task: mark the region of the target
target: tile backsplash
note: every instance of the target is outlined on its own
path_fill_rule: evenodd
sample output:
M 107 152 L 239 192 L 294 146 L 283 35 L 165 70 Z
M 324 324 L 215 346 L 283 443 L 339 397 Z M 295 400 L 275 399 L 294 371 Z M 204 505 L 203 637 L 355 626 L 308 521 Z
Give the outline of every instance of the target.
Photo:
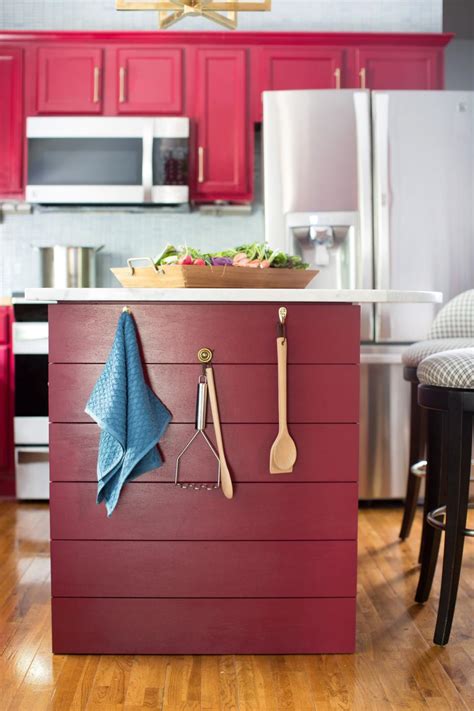
M 243 242 L 263 240 L 263 210 L 257 205 L 250 216 L 209 216 L 196 213 L 185 214 L 139 213 L 99 213 L 37 212 L 28 216 L 7 216 L 0 226 L 0 295 L 32 286 L 39 286 L 39 272 L 35 252 L 31 245 L 69 244 L 81 246 L 96 246 L 104 244 L 104 248 L 97 256 L 98 286 L 114 286 L 118 284 L 109 269 L 115 266 L 124 266 L 129 256 L 154 256 L 169 242 L 176 244 L 187 244 L 213 250 L 225 249 Z

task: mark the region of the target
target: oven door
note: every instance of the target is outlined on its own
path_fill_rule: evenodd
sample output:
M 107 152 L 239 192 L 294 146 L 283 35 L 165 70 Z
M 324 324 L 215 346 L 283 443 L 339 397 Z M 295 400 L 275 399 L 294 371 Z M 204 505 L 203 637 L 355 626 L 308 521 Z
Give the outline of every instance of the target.
M 144 140 L 146 120 L 138 118 L 80 117 L 35 117 L 27 119 L 28 155 L 28 177 L 26 191 L 26 201 L 49 204 L 74 203 L 89 204 L 144 203 L 144 178 L 145 164 L 151 164 L 151 147 L 147 157 L 144 152 Z

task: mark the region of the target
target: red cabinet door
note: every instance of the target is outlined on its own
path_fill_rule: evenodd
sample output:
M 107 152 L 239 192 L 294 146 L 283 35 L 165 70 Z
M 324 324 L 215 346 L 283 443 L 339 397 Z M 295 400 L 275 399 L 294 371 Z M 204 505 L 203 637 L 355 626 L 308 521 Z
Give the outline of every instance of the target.
M 273 90 L 333 89 L 341 87 L 344 55 L 343 49 L 327 47 L 270 47 L 262 50 L 260 57 L 260 71 L 257 71 L 257 84 L 260 77 L 260 85 L 253 89 L 253 118 L 257 121 L 262 120 L 262 106 L 261 95 L 262 91 Z
M 196 147 L 194 177 L 193 198 L 199 201 L 226 200 L 249 200 L 249 177 L 250 163 L 248 151 L 249 123 L 248 119 L 246 49 L 197 49 L 196 104 Z
M 372 48 L 356 50 L 356 68 L 357 76 L 354 84 L 362 88 L 386 90 L 427 90 L 443 88 L 443 72 L 442 53 L 439 49 L 419 47 L 374 47 Z
M 23 133 L 22 69 L 22 49 L 16 48 L 0 47 L 0 196 L 14 196 L 21 192 L 22 186 L 22 155 Z
M 181 114 L 183 109 L 183 102 L 182 49 L 165 47 L 161 49 L 152 47 L 148 49 L 122 49 L 117 51 L 117 100 L 116 109 L 118 114 Z
M 42 47 L 38 49 L 37 82 L 37 109 L 39 114 L 97 114 L 102 112 L 102 50 L 94 47 Z

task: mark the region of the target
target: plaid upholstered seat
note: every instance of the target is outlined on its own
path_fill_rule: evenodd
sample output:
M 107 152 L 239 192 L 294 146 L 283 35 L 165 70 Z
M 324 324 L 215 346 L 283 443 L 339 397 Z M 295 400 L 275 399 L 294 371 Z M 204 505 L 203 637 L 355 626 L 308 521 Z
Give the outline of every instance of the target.
M 469 390 L 474 389 L 474 348 L 464 348 L 440 353 L 428 357 L 423 360 L 418 367 L 417 372 L 418 379 L 421 384 L 440 387 Z
M 408 367 L 416 368 L 424 358 L 440 352 L 466 348 L 474 348 L 474 288 L 460 294 L 443 307 L 433 322 L 426 340 L 414 344 L 405 350 L 402 357 L 403 364 Z
M 474 288 L 458 295 L 442 308 L 433 322 L 432 326 L 428 335 L 428 339 L 451 338 L 474 338 Z
M 405 350 L 402 357 L 403 364 L 408 367 L 417 368 L 421 361 L 427 357 L 440 352 L 448 351 L 465 348 L 474 348 L 474 337 L 472 338 L 439 338 L 421 341 L 412 345 Z

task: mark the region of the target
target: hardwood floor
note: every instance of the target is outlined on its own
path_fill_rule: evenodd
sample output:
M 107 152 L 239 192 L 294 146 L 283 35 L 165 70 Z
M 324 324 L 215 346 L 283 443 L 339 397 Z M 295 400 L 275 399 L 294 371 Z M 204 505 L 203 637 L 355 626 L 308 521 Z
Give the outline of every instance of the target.
M 451 641 L 445 649 L 432 645 L 439 585 L 439 570 L 430 602 L 422 607 L 413 603 L 418 572 L 417 559 L 420 513 L 410 540 L 402 544 L 398 540 L 401 510 L 372 508 L 360 511 L 359 547 L 358 650 L 355 656 L 133 657 L 53 656 L 50 652 L 49 518 L 47 505 L 4 503 L 0 503 L 0 711 L 137 711 L 141 709 L 167 711 L 396 711 L 400 709 L 461 710 L 474 708 L 474 541 L 467 540 L 461 584 Z

